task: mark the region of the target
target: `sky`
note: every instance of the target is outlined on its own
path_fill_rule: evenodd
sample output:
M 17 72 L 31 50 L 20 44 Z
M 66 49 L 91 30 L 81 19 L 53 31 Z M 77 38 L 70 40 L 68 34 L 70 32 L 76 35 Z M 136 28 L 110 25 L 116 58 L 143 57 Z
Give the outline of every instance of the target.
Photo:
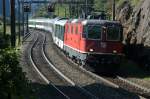
M 6 16 L 9 17 L 10 17 L 10 0 L 5 0 L 6 2 Z M 0 15 L 1 17 L 3 13 L 2 9 L 3 11 L 2 7 L 3 9 L 2 0 L 0 0 Z M 16 11 L 18 7 L 18 5 L 17 0 L 16 1 Z M 34 4 L 32 8 L 32 9 L 36 8 Z
M 6 2 L 6 16 L 9 16 L 10 14 L 10 5 L 9 0 L 5 0 Z M 0 0 L 0 15 L 2 15 L 2 6 L 3 8 L 2 4 L 2 0 Z
M 10 0 L 5 0 L 6 2 L 6 16 L 9 17 L 10 17 Z M 3 0 L 0 0 L 0 16 L 2 16 L 2 12 L 3 13 L 2 11 L 2 6 L 3 8 L 2 3 Z M 32 8 L 32 12 L 33 10 L 34 12 L 37 7 L 37 5 L 35 4 L 33 4 L 31 10 Z M 18 8 L 17 5 L 18 7 L 17 1 L 19 0 L 16 0 L 16 9 Z M 24 0 L 27 1 L 35 1 L 33 0 Z M 38 1 L 44 1 L 42 0 L 35 0 Z M 52 1 L 56 1 L 54 0 L 49 0 Z

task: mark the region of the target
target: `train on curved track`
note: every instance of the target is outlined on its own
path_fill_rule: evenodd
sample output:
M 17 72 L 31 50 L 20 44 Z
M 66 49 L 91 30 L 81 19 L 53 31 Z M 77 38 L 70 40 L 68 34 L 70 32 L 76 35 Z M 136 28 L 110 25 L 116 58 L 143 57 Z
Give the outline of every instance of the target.
M 69 57 L 77 63 L 84 66 L 87 65 L 93 67 L 97 67 L 101 69 L 103 71 L 108 71 L 106 70 L 112 71 L 116 70 L 121 62 L 121 60 L 123 56 L 123 46 L 122 42 L 123 34 L 123 29 L 122 25 L 118 22 L 117 21 L 113 21 L 93 19 L 73 19 L 59 18 L 51 19 L 41 18 L 39 19 L 30 19 L 29 22 L 29 27 L 32 28 L 44 30 L 50 32 L 52 36 L 54 44 L 55 44 Z

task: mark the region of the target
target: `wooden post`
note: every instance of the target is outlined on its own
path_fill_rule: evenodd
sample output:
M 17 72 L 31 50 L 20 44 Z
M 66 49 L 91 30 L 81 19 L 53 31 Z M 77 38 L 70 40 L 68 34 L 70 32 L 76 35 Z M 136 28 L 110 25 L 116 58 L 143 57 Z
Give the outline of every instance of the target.
M 115 20 L 115 0 L 113 0 L 112 11 L 112 20 Z
M 65 8 L 65 18 L 66 16 L 66 6 Z
M 6 34 L 6 14 L 5 10 L 6 10 L 5 0 L 3 0 L 3 35 L 5 38 Z
M 24 0 L 22 3 L 22 27 L 23 31 L 22 29 L 23 35 L 24 36 L 25 36 L 24 27 Z
M 20 45 L 21 39 L 21 30 L 20 17 L 21 17 L 20 10 L 20 1 L 18 0 L 18 21 L 19 29 L 18 27 L 19 32 L 18 30 L 19 41 L 18 41 Z
M 16 45 L 16 34 L 15 31 L 16 33 L 15 28 L 15 0 L 10 0 L 11 2 L 11 47 L 15 47 Z
M 58 17 L 59 15 L 59 6 L 61 5 L 57 5 L 58 9 Z
M 27 30 L 26 28 L 26 33 L 29 33 L 28 21 L 28 16 L 29 18 L 28 13 L 29 12 L 26 12 L 27 16 L 26 23 Z

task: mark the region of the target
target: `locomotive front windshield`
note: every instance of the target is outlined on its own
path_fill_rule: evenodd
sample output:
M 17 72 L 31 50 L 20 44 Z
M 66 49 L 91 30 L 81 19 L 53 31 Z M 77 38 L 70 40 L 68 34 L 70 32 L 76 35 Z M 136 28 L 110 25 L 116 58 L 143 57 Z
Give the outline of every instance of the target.
M 107 40 L 114 41 L 119 41 L 120 39 L 120 27 L 115 27 L 109 26 L 107 29 Z
M 87 29 L 88 37 L 88 39 L 101 39 L 101 26 L 97 25 L 89 25 Z

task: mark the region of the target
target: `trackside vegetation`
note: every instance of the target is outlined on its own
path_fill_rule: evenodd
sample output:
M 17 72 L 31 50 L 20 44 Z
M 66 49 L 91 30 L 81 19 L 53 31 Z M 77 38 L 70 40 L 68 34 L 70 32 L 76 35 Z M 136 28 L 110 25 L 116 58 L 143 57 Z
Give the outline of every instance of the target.
M 8 29 L 5 37 L 3 34 L 3 26 L 1 21 L 0 30 L 0 99 L 34 99 L 33 93 L 29 84 L 29 82 L 26 77 L 24 72 L 23 72 L 21 67 L 19 63 L 19 62 L 20 54 L 19 56 L 20 51 L 18 51 L 14 48 L 11 48 L 10 45 L 10 33 L 8 33 Z
M 22 72 L 22 68 L 19 65 L 19 56 L 18 51 L 17 51 L 14 49 L 1 49 L 0 52 L 0 99 L 26 99 L 30 91 L 29 86 L 28 81 L 25 75 L 26 74 Z M 34 98 L 28 97 L 28 99 L 32 99 Z

